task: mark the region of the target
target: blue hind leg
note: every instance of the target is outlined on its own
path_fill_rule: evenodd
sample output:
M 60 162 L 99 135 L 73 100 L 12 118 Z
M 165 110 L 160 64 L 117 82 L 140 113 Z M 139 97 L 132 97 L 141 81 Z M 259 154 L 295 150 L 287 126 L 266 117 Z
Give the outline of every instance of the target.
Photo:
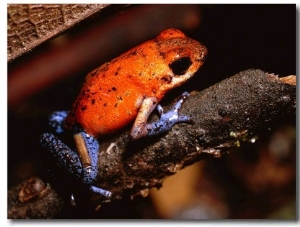
M 109 198 L 111 196 L 111 192 L 99 188 L 92 185 L 96 180 L 97 175 L 98 171 L 98 160 L 99 144 L 97 140 L 83 131 L 77 129 L 74 137 L 80 138 L 83 140 L 83 144 L 87 152 L 87 156 L 88 162 L 84 164 L 78 153 L 78 150 L 74 151 L 71 149 L 64 143 L 51 133 L 44 133 L 41 137 L 40 141 L 43 147 L 45 148 L 57 159 L 58 163 L 70 173 L 85 184 L 89 185 L 90 190 L 94 192 L 102 195 Z M 67 115 L 67 111 L 57 111 L 52 114 L 49 118 L 49 124 L 55 129 L 56 133 L 63 133 L 63 123 Z

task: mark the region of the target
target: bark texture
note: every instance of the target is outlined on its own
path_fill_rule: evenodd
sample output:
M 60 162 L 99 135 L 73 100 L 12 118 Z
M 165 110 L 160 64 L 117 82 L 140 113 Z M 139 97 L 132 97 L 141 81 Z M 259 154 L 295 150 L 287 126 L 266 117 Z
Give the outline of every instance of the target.
M 7 60 L 10 61 L 32 49 L 47 40 L 54 37 L 75 25 L 77 23 L 100 11 L 108 5 L 104 4 L 9 4 L 7 7 L 8 22 L 7 35 Z

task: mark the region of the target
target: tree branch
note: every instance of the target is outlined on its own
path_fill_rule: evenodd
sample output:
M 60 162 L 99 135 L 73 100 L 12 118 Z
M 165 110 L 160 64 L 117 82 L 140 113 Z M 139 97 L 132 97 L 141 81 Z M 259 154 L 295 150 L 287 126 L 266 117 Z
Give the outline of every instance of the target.
M 127 132 L 106 142 L 101 148 L 100 160 L 99 186 L 112 191 L 114 195 L 112 199 L 122 198 L 125 192 L 132 196 L 139 194 L 145 195 L 147 190 L 152 187 L 161 187 L 164 178 L 177 172 L 182 168 L 209 156 L 218 157 L 231 148 L 239 145 L 239 141 L 248 141 L 258 135 L 260 131 L 272 128 L 279 120 L 288 116 L 295 116 L 296 104 L 296 87 L 282 82 L 275 75 L 265 73 L 260 70 L 246 70 L 203 91 L 193 93 L 183 106 L 181 114 L 193 116 L 194 124 L 178 124 L 168 133 L 162 137 L 150 138 L 133 142 L 129 141 Z M 111 144 L 115 144 L 108 153 L 106 150 Z
M 98 178 L 96 185 L 112 192 L 114 196 L 110 199 L 90 197 L 93 201 L 101 199 L 106 202 L 127 197 L 133 198 L 138 195 L 147 196 L 149 189 L 153 187 L 161 187 L 165 177 L 174 174 L 183 168 L 207 157 L 219 157 L 231 148 L 239 146 L 244 142 L 255 142 L 261 133 L 273 128 L 281 121 L 295 116 L 296 110 L 296 76 L 291 76 L 281 79 L 274 75 L 258 70 L 251 69 L 239 73 L 212 86 L 202 91 L 193 92 L 188 100 L 184 104 L 180 114 L 193 116 L 194 124 L 179 124 L 174 126 L 170 132 L 161 136 L 134 141 L 130 141 L 128 135 L 129 128 L 107 140 L 101 141 L 101 146 Z M 15 193 L 9 193 L 9 218 L 15 218 L 10 212 L 14 206 L 31 206 L 30 202 L 23 204 L 17 201 Z M 45 198 L 31 203 L 44 203 Z M 51 217 L 58 215 L 51 213 Z

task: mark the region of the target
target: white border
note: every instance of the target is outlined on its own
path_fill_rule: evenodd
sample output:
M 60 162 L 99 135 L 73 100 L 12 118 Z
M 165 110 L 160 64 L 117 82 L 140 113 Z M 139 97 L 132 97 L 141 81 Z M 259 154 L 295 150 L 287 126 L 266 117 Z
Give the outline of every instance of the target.
M 1 216 L 1 226 L 26 226 L 41 225 L 57 227 L 61 224 L 65 226 L 86 226 L 87 224 L 90 226 L 116 226 L 120 225 L 131 226 L 139 225 L 148 226 L 176 226 L 184 224 L 184 225 L 211 226 L 247 226 L 251 225 L 258 226 L 264 226 L 268 225 L 273 226 L 292 226 L 299 225 L 299 222 L 287 222 L 275 221 L 269 222 L 265 220 L 258 223 L 257 221 L 231 221 L 222 220 L 223 224 L 216 221 L 205 222 L 203 221 L 189 221 L 185 222 L 181 221 L 178 222 L 174 221 L 149 221 L 145 220 L 139 221 L 135 220 L 131 222 L 127 220 L 123 220 L 113 222 L 97 220 L 98 221 L 73 220 L 57 222 L 59 221 L 19 221 L 7 220 L 7 55 L 3 53 L 7 53 L 7 35 L 7 28 L 3 25 L 7 24 L 7 4 L 16 3 L 30 3 L 32 2 L 18 0 L 20 1 L 11 1 L 1 2 L 0 9 L 1 9 L 0 20 L 2 26 L 0 26 L 2 36 L 1 45 L 1 53 L 0 57 L 2 66 L 1 67 L 0 93 L 0 105 L 1 107 L 0 112 L 1 140 L 0 144 L 1 144 L 2 159 L 1 168 L 1 181 L 0 194 L 2 203 L 0 212 Z M 272 3 L 279 4 L 277 3 L 287 4 L 291 3 L 295 4 L 296 1 L 242 1 L 203 1 L 191 1 L 187 2 L 173 1 L 153 1 L 150 3 L 185 3 L 183 4 L 192 3 L 206 3 L 213 4 L 218 3 L 222 4 L 235 3 L 241 3 L 245 4 L 252 3 L 259 4 Z M 37 3 L 49 3 L 53 4 L 58 3 L 67 3 L 60 1 L 47 1 L 41 0 Z M 299 3 L 296 6 L 298 12 L 297 19 L 297 25 L 299 29 Z M 120 0 L 115 3 L 126 4 L 129 2 L 127 1 Z M 130 3 L 146 3 L 142 1 L 130 1 Z M 85 2 L 73 0 L 72 3 L 83 3 Z M 99 1 L 90 1 L 87 3 L 100 3 Z M 101 3 L 111 3 L 106 1 L 101 1 Z M 299 54 L 299 44 L 297 52 Z

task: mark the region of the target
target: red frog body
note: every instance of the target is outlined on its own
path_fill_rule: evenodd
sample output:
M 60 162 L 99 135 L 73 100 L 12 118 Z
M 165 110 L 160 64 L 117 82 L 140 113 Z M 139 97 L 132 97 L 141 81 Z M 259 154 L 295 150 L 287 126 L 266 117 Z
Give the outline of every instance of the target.
M 88 134 L 96 137 L 113 133 L 127 125 L 135 119 L 142 104 L 144 99 L 148 97 L 155 97 L 157 104 L 161 100 L 168 91 L 185 83 L 202 65 L 207 52 L 206 47 L 196 41 L 185 36 L 181 31 L 174 29 L 169 29 L 164 31 L 156 38 L 146 42 L 132 49 L 89 73 L 78 97 L 67 119 L 68 124 L 71 126 L 75 123 L 81 125 Z M 180 72 L 177 76 L 170 67 L 171 64 L 184 58 L 190 66 L 186 71 Z

